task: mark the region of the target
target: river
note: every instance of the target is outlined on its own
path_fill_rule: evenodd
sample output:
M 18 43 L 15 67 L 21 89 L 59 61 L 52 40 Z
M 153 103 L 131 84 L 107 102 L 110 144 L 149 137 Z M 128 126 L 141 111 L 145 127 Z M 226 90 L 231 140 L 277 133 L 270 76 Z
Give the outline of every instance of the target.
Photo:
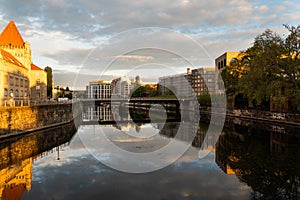
M 1 151 L 0 170 L 1 178 L 1 199 L 41 199 L 45 200 L 60 199 L 66 200 L 87 199 L 221 199 L 229 200 L 242 199 L 300 199 L 300 156 L 298 127 L 292 127 L 261 124 L 257 122 L 230 121 L 223 129 L 222 134 L 212 135 L 207 134 L 209 124 L 182 122 L 178 117 L 162 122 L 150 122 L 139 120 L 150 116 L 142 110 L 121 115 L 122 120 L 117 123 L 98 123 L 116 119 L 108 108 L 103 107 L 87 108 L 83 116 L 84 123 L 79 126 L 77 131 L 73 124 L 55 128 L 0 142 Z M 136 120 L 131 121 L 133 115 Z

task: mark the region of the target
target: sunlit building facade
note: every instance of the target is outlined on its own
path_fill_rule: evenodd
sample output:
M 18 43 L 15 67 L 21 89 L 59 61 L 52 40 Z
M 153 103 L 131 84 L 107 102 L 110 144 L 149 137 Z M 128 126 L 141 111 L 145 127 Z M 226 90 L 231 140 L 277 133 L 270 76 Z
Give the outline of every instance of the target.
M 106 81 L 100 80 L 96 81 L 90 81 L 88 86 L 87 87 L 87 94 L 89 99 L 107 99 L 111 98 L 111 83 Z
M 124 77 L 120 77 L 113 80 L 112 81 L 111 83 L 112 87 L 112 96 L 114 97 L 129 98 L 134 87 L 134 85 L 133 81 L 129 80 L 129 78 L 125 76 Z
M 47 98 L 47 79 L 46 72 L 39 67 L 33 64 L 31 56 L 31 48 L 29 43 L 24 41 L 15 24 L 14 21 L 10 21 L 6 27 L 5 27 L 0 36 L 0 51 L 1 49 L 0 58 L 0 95 L 1 105 L 29 105 L 30 100 L 35 102 L 39 101 L 45 101 Z

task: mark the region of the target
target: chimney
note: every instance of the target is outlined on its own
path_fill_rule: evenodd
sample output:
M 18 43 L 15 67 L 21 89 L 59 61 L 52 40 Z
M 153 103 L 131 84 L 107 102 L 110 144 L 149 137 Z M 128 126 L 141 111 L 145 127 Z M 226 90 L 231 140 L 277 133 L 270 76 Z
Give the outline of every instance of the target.
M 187 74 L 190 74 L 190 68 L 187 68 Z

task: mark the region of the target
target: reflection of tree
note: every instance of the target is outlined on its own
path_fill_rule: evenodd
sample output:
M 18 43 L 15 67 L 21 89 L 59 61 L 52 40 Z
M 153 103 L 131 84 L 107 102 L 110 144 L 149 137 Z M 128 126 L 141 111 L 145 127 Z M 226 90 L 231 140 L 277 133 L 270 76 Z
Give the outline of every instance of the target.
M 299 177 L 300 171 L 300 163 L 299 161 L 300 151 L 297 147 L 300 138 L 292 135 L 284 134 L 283 146 L 286 148 L 270 148 L 271 138 L 273 133 L 267 134 L 256 134 L 250 132 L 246 134 L 234 132 L 224 132 L 226 133 L 221 135 L 216 148 L 216 157 L 229 165 L 230 168 L 235 172 L 237 177 L 252 188 L 252 199 L 300 199 L 300 181 Z M 276 142 L 280 142 L 278 139 Z

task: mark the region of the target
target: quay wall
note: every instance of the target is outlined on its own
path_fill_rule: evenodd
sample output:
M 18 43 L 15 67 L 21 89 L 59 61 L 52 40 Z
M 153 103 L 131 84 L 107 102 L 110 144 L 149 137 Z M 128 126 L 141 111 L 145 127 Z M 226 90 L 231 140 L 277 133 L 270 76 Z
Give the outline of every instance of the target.
M 284 113 L 265 111 L 260 110 L 240 109 L 228 109 L 227 107 L 226 112 L 226 118 L 241 118 L 254 120 L 269 121 L 267 122 L 284 123 L 289 124 L 300 125 L 300 113 Z M 205 119 L 209 118 L 211 114 L 211 108 L 209 107 L 202 108 L 204 107 L 200 108 L 201 117 Z
M 74 121 L 74 118 L 81 117 L 82 109 L 81 103 L 77 102 L 75 103 L 69 103 L 57 104 L 37 105 L 33 106 L 11 107 L 0 107 L 0 138 L 3 137 L 20 133 L 27 131 L 32 131 L 41 129 L 49 127 L 58 126 L 70 122 Z

